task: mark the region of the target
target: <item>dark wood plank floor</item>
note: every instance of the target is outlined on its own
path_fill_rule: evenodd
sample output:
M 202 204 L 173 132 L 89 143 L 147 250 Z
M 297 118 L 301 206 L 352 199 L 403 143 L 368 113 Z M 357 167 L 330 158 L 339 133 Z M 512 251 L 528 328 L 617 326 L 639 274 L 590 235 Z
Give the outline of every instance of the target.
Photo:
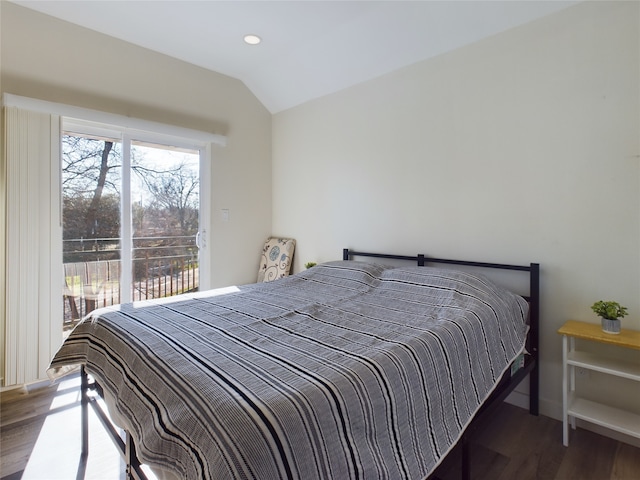
M 28 392 L 22 389 L 6 391 L 0 394 L 0 480 L 100 479 L 107 480 L 124 478 L 124 465 L 96 418 L 92 419 L 90 429 L 90 452 L 86 467 L 80 461 L 80 431 L 79 378 L 73 377 L 60 383 Z M 543 416 L 535 417 L 529 415 L 526 411 L 505 403 L 498 410 L 494 419 L 477 434 L 472 445 L 472 478 L 479 480 L 570 480 L 640 480 L 640 449 L 581 429 L 572 432 L 570 447 L 562 447 L 562 427 L 560 422 Z M 459 479 L 459 452 L 455 449 L 434 474 L 441 480 Z

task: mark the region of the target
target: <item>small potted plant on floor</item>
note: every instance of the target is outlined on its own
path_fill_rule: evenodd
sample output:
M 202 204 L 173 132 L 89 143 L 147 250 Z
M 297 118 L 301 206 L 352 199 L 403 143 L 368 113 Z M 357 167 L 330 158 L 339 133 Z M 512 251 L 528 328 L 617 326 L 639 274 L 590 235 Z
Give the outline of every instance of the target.
M 591 308 L 595 313 L 601 317 L 602 329 L 605 333 L 615 334 L 619 334 L 621 330 L 621 321 L 620 319 L 627 315 L 627 308 L 622 306 L 618 302 L 612 301 L 602 301 L 602 300 L 594 303 Z

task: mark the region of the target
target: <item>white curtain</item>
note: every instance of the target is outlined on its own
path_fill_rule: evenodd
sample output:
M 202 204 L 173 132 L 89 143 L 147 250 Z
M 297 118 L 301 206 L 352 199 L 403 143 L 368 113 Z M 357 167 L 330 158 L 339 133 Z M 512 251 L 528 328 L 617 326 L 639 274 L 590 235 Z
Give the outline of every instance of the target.
M 4 172 L 0 177 L 5 191 L 4 210 L 6 217 L 5 241 L 4 312 L 4 386 L 33 382 L 46 377 L 46 370 L 52 357 L 62 342 L 62 238 L 60 192 L 60 120 L 57 115 L 35 112 L 12 106 L 4 106 L 5 143 Z

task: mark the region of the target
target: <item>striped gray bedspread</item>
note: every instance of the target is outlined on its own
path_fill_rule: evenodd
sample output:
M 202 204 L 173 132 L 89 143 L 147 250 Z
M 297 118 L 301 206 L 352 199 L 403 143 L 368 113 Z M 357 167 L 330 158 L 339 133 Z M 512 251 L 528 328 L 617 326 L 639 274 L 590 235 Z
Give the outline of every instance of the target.
M 428 267 L 388 268 L 363 262 L 341 261 L 324 264 L 274 282 L 174 298 L 170 301 L 123 305 L 99 310 L 77 326 L 50 364 L 51 378 L 64 374 L 69 366 L 83 364 L 103 387 L 110 411 L 118 424 L 132 433 L 141 460 L 154 468 L 169 471 L 182 479 L 422 479 L 429 474 L 453 445 L 510 364 L 525 348 L 527 301 L 490 283 L 487 279 L 465 273 Z

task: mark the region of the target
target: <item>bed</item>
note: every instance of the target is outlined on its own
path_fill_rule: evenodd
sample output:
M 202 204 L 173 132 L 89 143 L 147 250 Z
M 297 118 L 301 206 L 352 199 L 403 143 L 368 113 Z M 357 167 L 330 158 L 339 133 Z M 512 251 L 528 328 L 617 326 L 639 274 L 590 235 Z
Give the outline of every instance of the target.
M 530 383 L 530 412 L 537 415 L 539 265 L 521 266 L 359 252 L 344 250 L 342 260 L 325 263 L 278 281 L 202 292 L 156 301 L 121 305 L 97 310 L 74 329 L 52 361 L 49 372 L 53 379 L 82 367 L 83 455 L 87 453 L 87 409 L 91 404 L 126 456 L 128 477 L 145 478 L 138 461 L 148 464 L 159 477 L 191 479 L 427 479 L 456 444 L 462 446 L 463 476 L 469 477 L 468 441 L 476 425 L 528 375 Z M 436 264 L 521 271 L 529 274 L 529 296 L 520 297 L 490 281 L 487 277 Z M 124 440 L 109 422 L 93 391 L 103 398 L 112 421 L 127 433 Z M 387 263 L 399 261 L 415 262 L 404 267 Z

